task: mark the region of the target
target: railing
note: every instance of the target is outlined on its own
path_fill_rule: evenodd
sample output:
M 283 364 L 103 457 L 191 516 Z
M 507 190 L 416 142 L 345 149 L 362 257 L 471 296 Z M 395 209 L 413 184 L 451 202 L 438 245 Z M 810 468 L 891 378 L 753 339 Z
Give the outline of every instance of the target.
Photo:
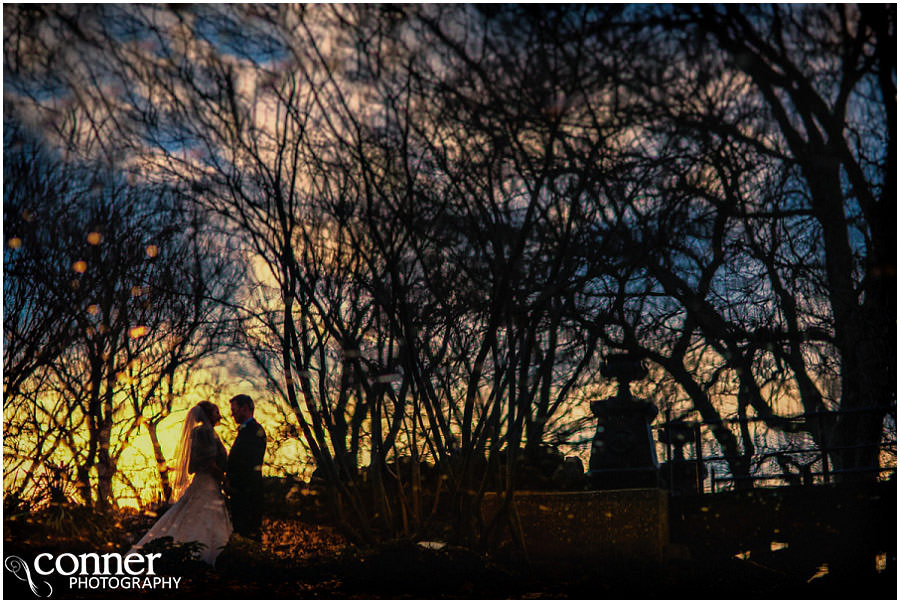
M 863 408 L 843 411 L 806 413 L 789 417 L 761 417 L 731 418 L 708 422 L 696 421 L 673 421 L 667 408 L 665 422 L 660 425 L 669 435 L 660 441 L 665 448 L 664 458 L 669 461 L 662 466 L 662 476 L 673 492 L 698 494 L 736 487 L 749 481 L 751 487 L 822 483 L 827 484 L 839 475 L 875 473 L 878 480 L 896 470 L 896 427 L 890 425 L 883 427 L 880 441 L 843 446 L 832 446 L 825 449 L 815 443 L 809 433 L 802 430 L 801 426 L 818 416 L 836 416 L 854 413 L 885 413 L 884 408 Z M 728 463 L 736 460 L 713 450 L 706 454 L 705 446 L 720 447 L 714 436 L 703 438 L 716 428 L 742 425 L 745 432 L 760 424 L 766 425 L 763 430 L 756 429 L 752 435 L 754 451 L 750 458 L 748 476 L 733 476 Z M 880 466 L 875 468 L 835 469 L 831 464 L 830 456 L 844 451 L 874 447 L 879 448 Z M 765 424 L 774 422 L 784 425 L 796 424 L 796 430 L 778 430 Z M 683 455 L 683 451 L 687 446 L 693 454 L 689 456 Z M 886 421 L 894 421 L 893 415 L 887 415 Z M 687 484 L 686 479 L 696 483 Z M 736 434 L 740 442 L 742 435 Z

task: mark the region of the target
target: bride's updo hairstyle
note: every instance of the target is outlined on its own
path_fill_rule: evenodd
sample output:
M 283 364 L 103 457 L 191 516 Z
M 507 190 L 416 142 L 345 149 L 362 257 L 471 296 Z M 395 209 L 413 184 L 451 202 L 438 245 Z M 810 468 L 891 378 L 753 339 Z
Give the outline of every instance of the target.
M 210 426 L 214 426 L 213 420 L 214 415 L 215 417 L 215 411 L 218 410 L 215 404 L 207 400 L 203 400 L 197 404 L 203 411 L 207 418 L 210 422 Z

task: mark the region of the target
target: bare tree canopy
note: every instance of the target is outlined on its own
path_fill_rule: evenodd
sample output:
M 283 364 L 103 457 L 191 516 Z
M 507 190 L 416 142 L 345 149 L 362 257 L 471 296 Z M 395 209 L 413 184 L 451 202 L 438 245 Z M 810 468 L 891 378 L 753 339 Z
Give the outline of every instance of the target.
M 748 484 L 756 442 L 746 420 L 760 418 L 773 433 L 807 433 L 848 479 L 876 479 L 885 419 L 896 415 L 896 8 L 882 5 L 634 6 L 95 5 L 4 6 L 5 98 L 9 112 L 68 163 L 97 160 L 177 197 L 201 231 L 242 254 L 247 276 L 233 305 L 240 328 L 232 341 L 262 372 L 272 402 L 285 418 L 285 434 L 302 440 L 362 539 L 379 530 L 413 531 L 428 517 L 421 486 L 432 466 L 460 515 L 498 483 L 510 497 L 523 467 L 551 448 L 577 452 L 586 441 L 587 404 L 603 388 L 599 362 L 609 352 L 630 351 L 649 359 L 652 374 L 642 390 L 680 417 L 697 416 L 708 424 L 737 484 Z M 33 304 L 31 339 L 10 339 L 3 366 L 25 410 L 33 382 L 50 355 L 44 339 L 73 346 L 57 328 L 75 319 L 24 290 L 33 267 L 13 265 L 19 250 L 7 245 L 8 303 Z M 459 534 L 486 534 L 499 519 L 476 516 Z M 46 175 L 36 185 L 63 197 L 71 182 Z M 4 319 L 5 340 L 25 317 L 23 312 Z M 216 271 L 203 283 L 233 282 Z M 801 426 L 783 419 L 799 413 L 806 417 Z M 5 210 L 7 232 L 18 214 Z M 226 300 L 220 290 L 203 298 Z

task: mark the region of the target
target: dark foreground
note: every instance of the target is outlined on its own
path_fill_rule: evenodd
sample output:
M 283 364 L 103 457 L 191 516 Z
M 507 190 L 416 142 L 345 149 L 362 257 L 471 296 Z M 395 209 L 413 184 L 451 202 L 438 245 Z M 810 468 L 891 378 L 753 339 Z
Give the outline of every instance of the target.
M 396 541 L 369 548 L 352 547 L 333 527 L 286 517 L 266 519 L 262 544 L 235 537 L 220 556 L 215 569 L 189 559 L 189 552 L 177 547 L 166 551 L 160 575 L 182 577 L 177 589 L 68 589 L 67 579 L 54 575 L 52 599 L 100 598 L 105 599 L 294 599 L 417 598 L 488 599 L 521 598 L 589 599 L 897 599 L 895 491 L 894 485 L 871 492 L 818 491 L 784 495 L 772 492 L 727 496 L 677 504 L 670 508 L 673 542 L 662 563 L 557 560 L 553 563 L 525 563 L 519 553 L 486 555 L 463 548 L 440 544 L 424 546 L 412 541 Z M 102 515 L 85 508 L 55 505 L 38 513 L 4 513 L 5 577 L 3 594 L 6 599 L 36 599 L 26 582 L 15 578 L 7 567 L 11 554 L 31 562 L 38 553 L 123 552 L 155 519 L 149 516 Z M 878 564 L 870 563 L 872 550 L 886 551 Z M 842 555 L 858 544 L 860 554 Z
M 699 559 L 674 563 L 655 569 L 605 565 L 594 567 L 549 567 L 495 562 L 463 549 L 426 550 L 412 543 L 396 543 L 368 551 L 349 549 L 334 555 L 292 562 L 264 552 L 227 551 L 216 570 L 188 569 L 177 590 L 69 590 L 59 583 L 52 598 L 86 598 L 131 599 L 135 598 L 222 599 L 332 599 L 379 598 L 420 599 L 514 598 L 593 599 L 896 599 L 896 569 L 866 576 L 825 574 L 812 580 L 737 559 Z M 7 576 L 4 587 L 4 599 L 36 599 L 24 583 Z
M 299 562 L 284 559 L 262 551 L 234 550 L 225 552 L 216 570 L 198 568 L 182 569 L 183 578 L 177 590 L 70 590 L 58 583 L 52 599 L 105 598 L 111 599 L 160 598 L 197 599 L 329 599 L 381 598 L 420 599 L 459 598 L 647 599 L 896 599 L 896 569 L 866 576 L 826 574 L 811 580 L 739 559 L 700 559 L 670 563 L 655 569 L 623 566 L 569 567 L 530 566 L 492 561 L 464 549 L 426 550 L 412 543 L 396 543 L 368 551 L 350 549 L 325 557 L 310 558 Z M 4 586 L 4 599 L 36 599 L 25 583 L 7 576 Z

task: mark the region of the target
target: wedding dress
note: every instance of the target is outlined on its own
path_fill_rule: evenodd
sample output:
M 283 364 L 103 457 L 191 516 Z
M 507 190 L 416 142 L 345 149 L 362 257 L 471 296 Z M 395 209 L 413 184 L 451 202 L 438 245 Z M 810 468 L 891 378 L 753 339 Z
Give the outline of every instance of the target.
M 209 412 L 198 404 L 188 414 L 182 432 L 182 437 L 176 453 L 178 461 L 173 482 L 173 498 L 178 500 L 133 547 L 133 552 L 155 539 L 170 536 L 175 541 L 184 543 L 196 541 L 204 545 L 200 559 L 212 565 L 230 538 L 233 528 L 219 481 L 209 469 L 210 462 L 214 462 L 220 469 L 224 467 L 226 455 L 224 447 L 212 427 L 219 417 L 210 420 Z M 218 415 L 218 409 L 211 411 Z

